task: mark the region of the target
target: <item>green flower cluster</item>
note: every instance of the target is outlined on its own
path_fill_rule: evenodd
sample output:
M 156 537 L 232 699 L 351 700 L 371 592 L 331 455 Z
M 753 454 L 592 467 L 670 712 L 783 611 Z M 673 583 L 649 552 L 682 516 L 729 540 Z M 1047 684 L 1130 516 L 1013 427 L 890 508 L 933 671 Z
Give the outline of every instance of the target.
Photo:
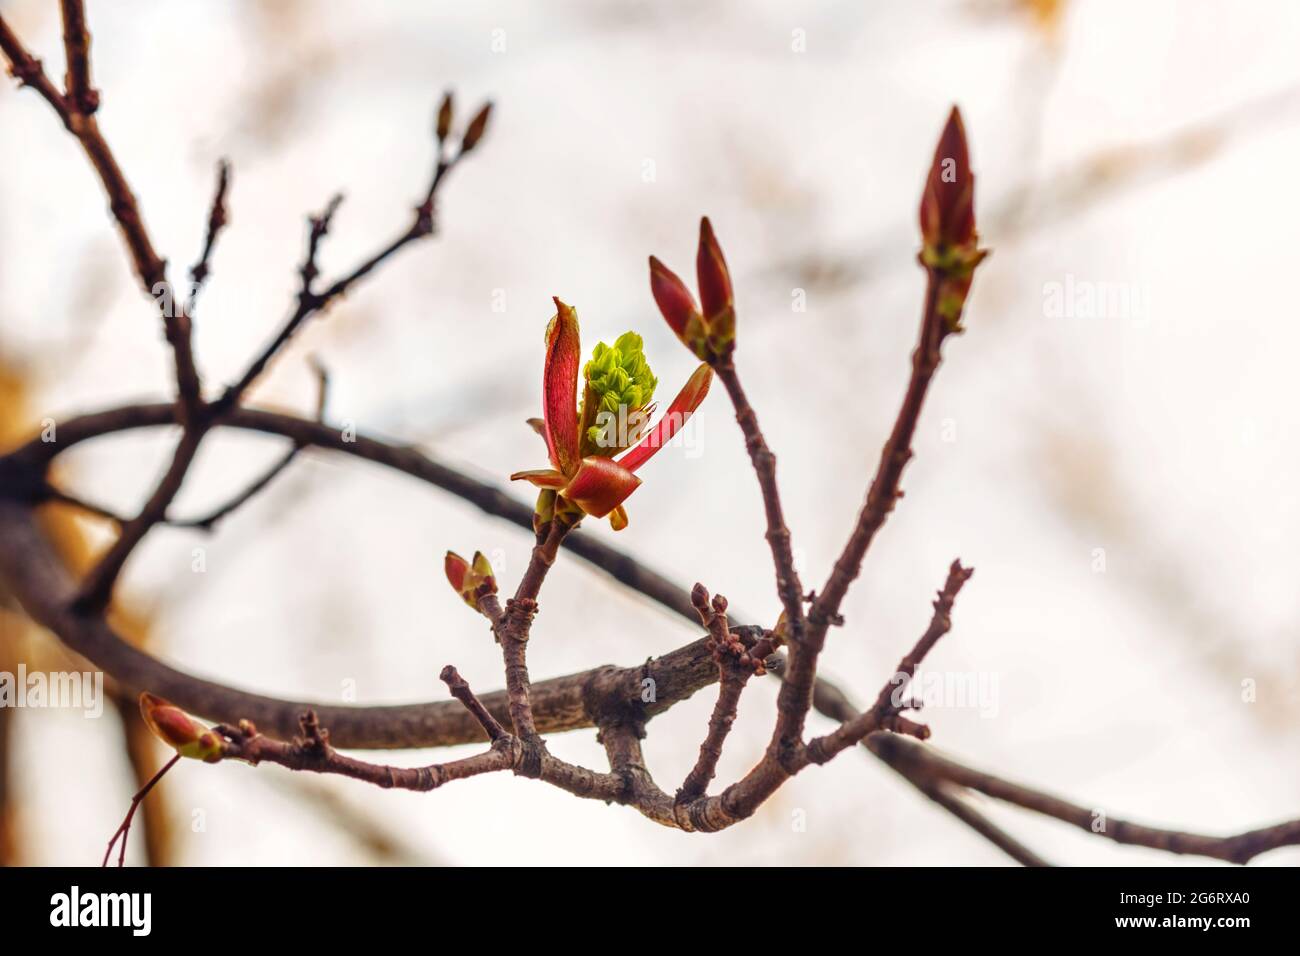
M 586 364 L 584 371 L 586 382 L 600 404 L 600 410 L 616 413 L 621 406 L 625 406 L 629 412 L 643 408 L 651 401 L 657 381 L 650 369 L 643 352 L 642 337 L 632 331 L 622 334 L 611 347 L 602 342 L 595 346 L 592 359 Z
M 598 412 L 603 411 L 618 415 L 620 407 L 625 407 L 626 415 L 641 410 L 651 402 L 657 382 L 643 353 L 643 341 L 640 335 L 630 331 L 620 336 L 611 347 L 602 342 L 596 345 L 591 359 L 583 369 L 589 396 L 595 401 L 593 407 L 584 411 L 584 417 L 590 424 Z M 588 424 L 587 437 L 590 442 L 599 442 L 603 429 L 600 425 Z

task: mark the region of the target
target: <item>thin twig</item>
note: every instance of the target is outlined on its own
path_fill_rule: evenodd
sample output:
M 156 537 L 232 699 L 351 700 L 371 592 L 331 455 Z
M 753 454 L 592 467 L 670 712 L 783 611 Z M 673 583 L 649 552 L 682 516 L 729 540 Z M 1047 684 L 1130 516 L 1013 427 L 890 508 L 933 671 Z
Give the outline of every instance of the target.
M 928 748 L 890 734 L 871 739 L 883 750 L 889 753 L 903 765 L 910 765 L 923 776 L 982 793 L 993 798 L 1070 824 L 1089 833 L 1121 844 L 1141 846 L 1176 854 L 1203 856 L 1243 865 L 1264 852 L 1282 847 L 1300 845 L 1300 819 L 1245 831 L 1234 835 L 1218 837 L 1142 825 L 1064 800 L 1049 794 L 961 764 Z
M 70 110 L 69 105 L 57 87 L 44 72 L 42 62 L 31 55 L 7 23 L 4 17 L 0 14 L 0 47 L 10 64 L 9 72 L 18 81 L 19 85 L 32 88 L 52 107 L 66 126 L 70 124 Z
M 715 775 L 725 742 L 737 717 L 739 700 L 750 677 L 763 671 L 763 662 L 775 648 L 765 641 L 761 648 L 748 649 L 742 641 L 731 633 L 726 614 L 728 603 L 720 593 L 710 600 L 707 589 L 700 583 L 692 590 L 692 600 L 710 636 L 711 649 L 719 670 L 719 692 L 697 760 L 674 797 L 677 804 L 688 804 L 704 794 Z
M 195 528 L 211 534 L 220 522 L 232 514 L 273 483 L 280 474 L 285 471 L 308 445 L 296 440 L 291 447 L 265 472 L 233 497 L 209 513 L 198 518 L 184 519 L 165 519 L 165 523 L 172 527 Z M 316 409 L 316 422 L 323 422 L 327 403 L 329 379 L 327 370 L 317 361 L 313 360 L 312 365 L 318 380 L 318 395 Z
M 502 649 L 510 717 L 515 734 L 523 743 L 529 754 L 529 762 L 522 772 L 534 776 L 540 772 L 540 756 L 544 746 L 533 716 L 530 695 L 531 684 L 527 666 L 526 653 L 533 618 L 537 610 L 537 597 L 561 543 L 572 527 L 566 520 L 556 517 L 546 530 L 545 537 L 534 546 L 529 563 L 512 599 L 507 602 L 504 614 L 494 616 L 489 606 L 489 617 L 493 619 L 493 630 Z
M 949 786 L 940 783 L 918 788 L 934 803 L 943 808 L 1022 866 L 1038 868 L 1052 866 L 1046 860 L 978 812 Z
M 228 212 L 226 201 L 230 180 L 231 167 L 229 161 L 224 158 L 218 161 L 216 186 L 210 209 L 204 243 L 199 258 L 190 270 L 192 288 L 185 312 L 192 317 L 197 297 L 210 272 L 211 260 L 217 240 L 222 230 L 228 224 Z
M 330 743 L 328 731 L 322 727 L 314 711 L 307 711 L 300 716 L 300 735 L 289 742 L 278 741 L 260 734 L 251 722 L 244 720 L 236 726 L 218 725 L 216 729 L 225 740 L 225 753 L 222 759 L 235 759 L 253 764 L 274 763 L 291 770 L 340 775 L 388 789 L 404 789 L 424 792 L 438 788 L 447 782 L 512 768 L 518 760 L 518 748 L 513 738 L 506 735 L 495 740 L 491 749 L 462 759 L 412 768 L 367 762 L 339 754 Z
M 121 721 L 121 730 L 124 748 L 137 787 L 142 787 L 150 778 L 157 761 L 157 739 L 143 719 L 137 699 L 134 695 L 117 692 L 110 697 Z M 162 790 L 156 788 L 141 803 L 139 811 L 142 817 L 145 858 L 150 867 L 172 866 L 172 830 Z
M 97 613 L 106 607 L 111 597 L 114 585 L 123 567 L 135 548 L 155 525 L 164 520 L 167 511 L 179 490 L 195 456 L 204 433 L 203 429 L 186 429 L 182 435 L 168 469 L 150 497 L 138 514 L 123 525 L 118 537 L 87 575 L 72 603 L 78 613 L 87 614 Z
M 128 835 L 134 815 L 144 799 L 161 779 L 181 758 L 179 754 L 175 754 L 133 797 L 128 812 L 108 843 L 101 867 L 107 867 L 110 855 L 115 844 L 120 840 L 120 846 L 118 858 L 118 866 L 123 867 Z
M 863 559 L 875 536 L 891 512 L 901 493 L 899 485 L 904 468 L 913 455 L 911 444 L 928 389 L 941 360 L 941 344 L 950 332 L 938 309 L 939 280 L 932 273 L 928 276 L 926 300 L 918 343 L 912 354 L 912 373 L 891 433 L 882 450 L 878 467 L 853 531 L 809 613 L 810 628 L 817 633 L 824 633 L 831 624 L 839 623 L 839 607 L 850 585 L 860 572 Z
M 171 302 L 171 289 L 166 276 L 166 262 L 155 250 L 135 196 L 111 149 L 99 129 L 93 111 L 83 109 L 93 91 L 89 89 L 89 66 L 87 58 L 84 71 L 87 92 L 80 103 L 60 95 L 12 31 L 0 16 L 0 45 L 11 63 L 11 71 L 22 84 L 34 87 L 57 113 L 67 129 L 77 138 L 100 179 L 109 200 L 112 214 L 122 234 L 144 293 L 161 307 L 165 335 L 174 355 L 178 395 L 190 418 L 199 406 L 201 391 L 200 380 L 192 349 L 192 336 L 188 317 Z M 64 3 L 65 18 L 71 6 L 73 16 L 78 17 L 80 3 Z M 74 55 L 70 52 L 70 69 L 82 53 L 79 40 Z M 87 33 L 84 48 L 88 51 L 89 40 Z M 81 66 L 76 66 L 77 75 L 81 75 Z
M 67 63 L 66 87 L 68 101 L 83 115 L 93 114 L 99 106 L 99 92 L 92 87 L 89 54 L 91 39 L 87 24 L 83 0 L 61 0 L 61 7 L 63 23 L 63 39 Z
M 790 532 L 786 525 L 776 477 L 776 457 L 767 445 L 754 410 L 745 393 L 732 360 L 728 358 L 714 367 L 733 404 L 737 421 L 744 435 L 747 449 L 761 489 L 767 524 L 766 535 L 773 557 L 777 589 L 791 629 L 792 639 L 796 644 L 801 636 L 804 617 L 802 589 L 794 560 Z
M 882 688 L 873 707 L 842 723 L 832 732 L 808 742 L 808 757 L 813 762 L 821 765 L 876 730 L 892 730 L 925 739 L 929 736 L 928 728 L 899 718 L 901 708 L 897 702 L 921 663 L 942 636 L 951 630 L 951 611 L 957 595 L 974 571 L 963 567 L 957 559 L 951 564 L 945 583 L 933 604 L 933 615 L 928 627 L 910 651 L 901 660 L 893 676 Z
M 235 383 L 228 387 L 216 404 L 219 412 L 234 406 L 261 375 L 269 364 L 290 340 L 306 320 L 343 296 L 355 284 L 407 245 L 436 233 L 435 208 L 436 195 L 447 175 L 465 154 L 464 150 L 453 158 L 447 159 L 439 143 L 434 171 L 424 199 L 416 208 L 410 226 L 387 245 L 321 291 L 314 291 L 313 285 L 318 273 L 316 259 L 320 242 L 327 232 L 333 215 L 341 201 L 341 196 L 334 197 L 321 215 L 310 218 L 307 256 L 300 271 L 303 279 L 296 306 L 279 331 L 249 366 L 242 377 Z
M 194 518 L 165 519 L 164 523 L 172 527 L 197 529 L 211 534 L 221 521 L 232 514 L 266 488 L 296 459 L 303 446 L 294 445 L 270 466 L 266 471 L 233 497 L 207 514 Z
M 452 695 L 467 709 L 483 728 L 491 742 L 495 743 L 510 736 L 474 694 L 467 683 L 454 666 L 448 665 L 443 668 L 439 678 L 447 684 Z

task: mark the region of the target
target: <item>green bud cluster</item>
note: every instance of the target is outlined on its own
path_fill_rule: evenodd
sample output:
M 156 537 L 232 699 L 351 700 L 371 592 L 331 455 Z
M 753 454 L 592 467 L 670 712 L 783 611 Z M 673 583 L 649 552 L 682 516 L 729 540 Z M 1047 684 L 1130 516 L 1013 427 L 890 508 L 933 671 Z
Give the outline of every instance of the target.
M 630 331 L 620 336 L 611 347 L 602 342 L 596 345 L 592 358 L 583 369 L 586 384 L 599 407 L 588 411 L 594 417 L 595 412 L 606 411 L 616 415 L 622 406 L 629 413 L 645 408 L 652 399 L 657 381 L 651 371 L 643 352 L 643 341 L 640 335 Z M 589 429 L 589 436 L 593 441 L 602 429 L 593 424 Z

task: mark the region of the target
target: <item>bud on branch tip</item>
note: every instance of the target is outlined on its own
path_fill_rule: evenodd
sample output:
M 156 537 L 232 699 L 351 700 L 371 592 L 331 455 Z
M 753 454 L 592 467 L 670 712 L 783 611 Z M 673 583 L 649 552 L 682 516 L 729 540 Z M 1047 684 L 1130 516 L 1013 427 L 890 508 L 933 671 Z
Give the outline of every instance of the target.
M 920 259 L 937 285 L 936 308 L 944 320 L 947 332 L 962 332 L 960 321 L 974 270 L 988 253 L 978 247 L 974 205 L 975 176 L 971 167 L 966 136 L 960 111 L 954 105 L 937 144 L 920 203 L 919 220 L 923 243 Z
M 150 730 L 164 743 L 183 757 L 202 760 L 211 763 L 219 762 L 224 754 L 224 742 L 216 731 L 196 721 L 179 708 L 167 701 L 150 693 L 140 693 L 139 703 L 142 716 Z
M 479 111 L 471 121 L 467 128 L 461 143 L 461 154 L 468 153 L 477 146 L 486 131 L 493 104 L 489 101 Z
M 711 365 L 726 360 L 734 349 L 735 331 L 734 297 L 730 274 L 720 246 L 708 218 L 701 218 L 696 266 L 700 303 L 698 308 L 686 284 L 653 255 L 649 259 L 651 290 L 660 311 L 676 336 L 697 356 Z
M 452 91 L 446 91 L 437 114 L 435 132 L 439 143 L 444 142 L 449 134 L 454 114 L 454 99 Z
M 478 610 L 480 598 L 497 594 L 497 585 L 493 569 L 485 556 L 480 552 L 475 552 L 471 563 L 454 552 L 448 551 L 445 556 L 444 567 L 447 578 L 452 587 L 471 608 Z

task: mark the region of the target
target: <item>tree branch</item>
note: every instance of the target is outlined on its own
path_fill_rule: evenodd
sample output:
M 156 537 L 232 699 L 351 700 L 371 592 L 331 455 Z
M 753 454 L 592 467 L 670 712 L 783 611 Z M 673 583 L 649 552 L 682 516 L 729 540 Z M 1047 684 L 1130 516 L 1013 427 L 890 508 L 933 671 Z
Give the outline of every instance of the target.
M 453 666 L 444 667 L 441 675 L 458 701 L 491 737 L 491 749 L 464 759 L 414 768 L 407 768 L 358 760 L 338 753 L 330 742 L 330 733 L 321 724 L 315 712 L 310 709 L 299 716 L 300 733 L 287 743 L 268 738 L 259 733 L 252 722 L 244 719 L 234 726 L 218 725 L 215 729 L 224 739 L 222 759 L 236 759 L 255 765 L 264 762 L 275 763 L 292 770 L 342 775 L 387 789 L 394 788 L 428 792 L 450 781 L 511 768 L 519 761 L 519 745 L 486 710 Z
M 302 283 L 296 306 L 276 335 L 250 365 L 240 380 L 228 387 L 216 404 L 215 412 L 219 415 L 235 406 L 307 319 L 343 296 L 357 283 L 406 246 L 436 232 L 435 204 L 438 191 L 447 176 L 467 154 L 484 132 L 481 126 L 472 142 L 468 133 L 455 157 L 447 158 L 444 140 L 439 137 L 433 174 L 424 198 L 416 207 L 411 225 L 384 247 L 320 292 L 314 291 L 314 281 L 318 274 L 316 259 L 320 242 L 327 233 L 333 216 L 342 200 L 341 196 L 334 197 L 321 214 L 310 219 L 307 256 L 301 269 Z M 485 124 L 489 107 L 485 106 L 479 115 Z
M 170 769 L 182 758 L 177 753 L 133 796 L 129 809 L 123 821 L 109 840 L 101 866 L 106 868 L 113 848 L 120 841 L 118 867 L 124 866 L 124 861 L 128 835 L 135 814 L 144 799 Z
M 933 801 L 1001 850 L 1012 859 L 1023 866 L 1038 868 L 1052 866 L 1047 861 L 976 811 L 949 786 L 941 783 L 919 787 L 920 791 Z
M 32 88 L 53 108 L 65 125 L 70 128 L 70 108 L 60 91 L 44 72 L 42 62 L 31 55 L 10 27 L 2 15 L 0 15 L 0 47 L 10 64 L 9 71 L 21 86 Z
M 217 183 L 210 209 L 204 244 L 199 258 L 190 270 L 192 287 L 186 309 L 186 314 L 192 318 L 198 294 L 209 274 L 211 262 L 217 239 L 228 221 L 228 211 L 226 205 L 226 198 L 229 187 L 231 167 L 227 159 L 223 159 L 218 162 L 217 171 Z
M 873 743 L 902 766 L 908 766 L 922 778 L 966 788 L 996 799 L 1070 824 L 1085 831 L 1120 844 L 1135 845 L 1177 854 L 1203 856 L 1243 865 L 1266 851 L 1300 844 L 1300 818 L 1223 837 L 1217 837 L 1147 826 L 1100 814 L 1097 810 L 1084 807 L 983 771 L 968 767 L 927 748 L 889 734 L 871 738 Z
M 163 326 L 175 356 L 178 391 L 178 416 L 183 432 L 168 469 L 138 515 L 123 524 L 118 538 L 88 575 L 74 603 L 81 613 L 95 613 L 108 605 L 116 581 L 133 550 L 158 523 L 165 520 L 168 507 L 177 494 L 213 417 L 203 404 L 200 378 L 193 358 L 190 307 L 173 308 L 165 261 L 155 253 L 135 197 L 92 115 L 99 97 L 90 86 L 89 38 L 82 4 L 76 0 L 62 2 L 70 95 L 61 98 L 4 20 L 0 17 L 0 43 L 19 81 L 40 91 L 82 145 L 99 174 L 147 295 L 163 298 Z M 335 299 L 407 243 L 434 232 L 434 196 L 445 175 L 482 137 L 488 114 L 486 107 L 469 127 L 456 158 L 446 160 L 443 136 L 438 138 L 438 161 L 425 199 L 417 208 L 413 223 L 404 234 L 318 295 L 311 290 L 317 247 L 338 201 L 332 203 L 326 215 L 314 220 L 298 305 L 279 335 L 253 363 L 238 384 L 227 389 L 214 412 L 232 407 L 306 318 Z M 226 218 L 224 202 L 229 172 L 224 164 L 220 169 L 204 250 L 193 271 L 196 292 L 206 274 L 215 239 Z
M 707 589 L 698 582 L 692 592 L 692 600 L 704 625 L 709 632 L 712 655 L 718 669 L 719 693 L 697 761 L 676 794 L 675 804 L 688 804 L 704 794 L 715 775 L 724 744 L 737 716 L 739 699 L 750 677 L 765 672 L 764 661 L 776 651 L 777 640 L 766 636 L 748 646 L 730 631 L 726 614 L 728 603 L 720 593 L 710 601 Z
M 84 64 L 85 91 L 82 102 L 60 96 L 41 71 L 39 62 L 30 57 L 0 16 L 0 44 L 11 63 L 11 71 L 25 85 L 33 86 L 54 109 L 69 131 L 77 138 L 99 177 L 110 202 L 110 208 L 122 234 L 145 295 L 156 301 L 171 291 L 166 276 L 166 262 L 156 252 L 142 217 L 138 202 L 99 127 L 92 110 L 84 110 L 92 93 L 97 104 L 97 94 L 89 88 L 89 59 Z M 190 324 L 187 316 L 171 308 L 163 308 L 163 318 L 165 335 L 174 354 L 179 398 L 187 409 L 197 409 L 200 393 L 200 381 L 192 350 Z M 75 35 L 79 22 L 86 52 L 89 44 L 79 3 L 64 2 L 65 34 L 70 29 Z M 82 43 L 75 38 L 69 53 L 70 79 L 82 73 L 82 66 L 73 64 L 83 57 Z M 73 18 L 69 27 L 68 17 L 70 10 Z
M 657 700 L 631 719 L 644 719 L 691 695 L 718 677 L 706 641 L 701 641 L 617 676 L 616 669 L 596 669 L 579 676 L 578 685 L 618 686 L 625 681 L 616 705 L 596 702 L 563 678 L 532 686 L 531 699 L 542 718 L 540 732 L 549 733 L 589 726 L 610 718 L 629 719 L 624 701 L 637 699 L 643 678 L 655 680 Z M 359 434 L 354 442 L 343 442 L 340 429 L 285 415 L 239 407 L 221 421 L 226 426 L 259 431 L 351 455 L 398 470 L 468 501 L 484 512 L 532 532 L 533 509 L 486 483 L 479 482 L 410 448 L 396 447 Z M 298 713 L 314 705 L 261 698 L 228 688 L 215 688 L 151 659 L 140 661 L 101 632 L 63 637 L 72 646 L 101 648 L 100 653 L 113 655 L 114 665 L 100 664 L 121 678 L 125 667 L 138 676 L 133 686 L 151 688 L 194 712 L 217 719 L 234 720 L 243 715 L 254 717 L 263 728 L 291 737 Z M 443 713 L 441 703 L 365 718 L 365 728 L 357 728 L 358 716 L 348 713 L 344 723 L 333 709 L 316 707 L 336 732 L 364 732 L 351 746 L 374 747 L 426 746 L 475 740 L 475 728 L 457 712 Z M 58 443 L 31 442 L 9 456 L 19 467 L 43 473 L 55 455 L 88 440 L 122 430 L 175 423 L 175 409 L 168 405 L 126 407 L 77 417 L 57 426 Z M 689 595 L 668 579 L 580 529 L 567 535 L 562 546 L 599 570 L 691 621 L 698 617 Z M 847 696 L 824 678 L 814 683 L 814 707 L 837 721 L 851 720 L 859 713 Z M 918 786 L 914 770 L 873 745 L 871 736 L 863 744 L 904 778 Z M 778 652 L 766 661 L 769 673 L 784 680 L 786 660 Z M 494 699 L 496 717 L 509 721 L 502 694 Z
M 66 84 L 68 101 L 83 115 L 93 114 L 99 106 L 99 94 L 91 84 L 89 51 L 91 41 L 82 0 L 61 0 L 61 7 L 63 23 L 63 40 L 66 53 L 67 67 Z
M 800 637 L 804 618 L 802 589 L 794 563 L 790 532 L 785 523 L 776 476 L 776 456 L 771 452 L 762 433 L 756 414 L 745 393 L 732 360 L 728 359 L 713 366 L 733 403 L 737 421 L 744 435 L 747 449 L 761 488 L 767 524 L 766 536 L 772 553 L 775 569 L 777 590 L 796 642 Z
M 915 645 L 900 662 L 894 675 L 882 688 L 873 707 L 841 724 L 835 731 L 812 740 L 808 745 L 809 759 L 816 764 L 825 763 L 843 750 L 858 743 L 868 734 L 882 729 L 906 733 L 924 740 L 929 736 L 929 728 L 903 721 L 899 716 L 902 709 L 898 698 L 905 690 L 920 664 L 942 636 L 951 629 L 951 609 L 960 590 L 973 573 L 973 569 L 963 568 L 959 560 L 953 560 L 944 585 L 933 604 L 934 611 L 930 624 Z
M 949 332 L 938 309 L 939 280 L 932 273 L 928 275 L 925 305 L 918 343 L 912 355 L 912 373 L 892 431 L 882 451 L 877 471 L 852 533 L 809 613 L 810 625 L 814 632 L 824 634 L 830 625 L 839 622 L 838 611 L 849 586 L 860 572 L 863 559 L 877 532 L 891 513 L 897 498 L 901 497 L 899 485 L 904 468 L 913 455 L 911 444 L 928 389 L 941 360 L 940 346 Z
M 167 471 L 139 513 L 123 525 L 117 538 L 87 575 L 72 604 L 79 614 L 94 614 L 103 610 L 109 603 L 115 582 L 130 555 L 152 528 L 165 518 L 167 510 L 179 491 L 205 432 L 204 428 L 185 428 Z

